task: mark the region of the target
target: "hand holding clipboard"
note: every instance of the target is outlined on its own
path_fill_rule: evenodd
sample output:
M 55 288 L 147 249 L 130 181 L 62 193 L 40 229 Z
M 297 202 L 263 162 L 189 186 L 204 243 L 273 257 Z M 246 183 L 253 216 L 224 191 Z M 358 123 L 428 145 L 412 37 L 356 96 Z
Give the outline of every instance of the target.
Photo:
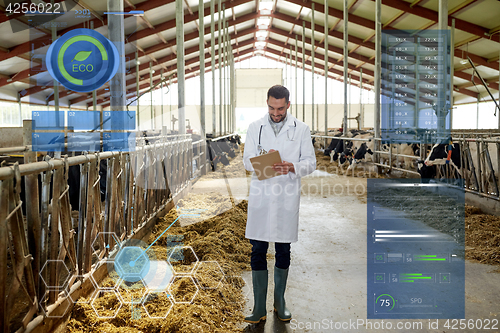
M 292 163 L 284 161 L 282 161 L 279 152 L 271 149 L 269 153 L 255 157 L 249 159 L 251 162 L 258 179 L 263 180 L 286 174 L 289 172 L 295 172 L 294 167 Z

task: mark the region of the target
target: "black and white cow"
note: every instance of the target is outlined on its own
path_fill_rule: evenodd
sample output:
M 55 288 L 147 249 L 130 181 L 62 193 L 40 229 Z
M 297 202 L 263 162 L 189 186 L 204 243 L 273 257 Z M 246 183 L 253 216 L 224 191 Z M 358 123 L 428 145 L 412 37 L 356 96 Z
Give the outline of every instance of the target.
M 324 154 L 325 156 L 329 156 L 331 152 L 332 151 L 336 148 L 338 143 L 341 140 L 337 138 L 341 136 L 341 133 L 338 133 L 333 136 L 336 137 L 332 139 L 328 147 L 324 150 Z
M 453 168 L 453 178 L 461 178 L 461 157 L 460 146 L 457 142 L 451 145 L 442 143 L 440 144 L 435 144 L 432 148 L 427 158 L 423 161 L 421 160 L 417 161 L 417 167 L 418 171 L 422 178 L 434 178 L 437 173 L 437 167 L 439 167 L 448 164 Z
M 353 153 L 352 149 L 353 145 L 352 141 L 346 141 L 345 146 L 344 145 L 344 140 L 342 139 L 338 139 L 336 147 L 330 152 L 331 161 L 330 159 L 331 164 L 332 163 L 338 160 L 339 164 L 339 165 L 343 165 L 348 158 L 348 157 L 352 155 Z
M 372 150 L 368 147 L 367 143 L 363 142 L 359 148 L 358 148 L 353 156 L 352 160 L 350 161 L 350 165 L 348 169 L 349 170 L 350 170 L 355 167 L 355 165 L 360 163 L 364 160 L 367 153 L 371 155 L 373 155 L 374 154 Z

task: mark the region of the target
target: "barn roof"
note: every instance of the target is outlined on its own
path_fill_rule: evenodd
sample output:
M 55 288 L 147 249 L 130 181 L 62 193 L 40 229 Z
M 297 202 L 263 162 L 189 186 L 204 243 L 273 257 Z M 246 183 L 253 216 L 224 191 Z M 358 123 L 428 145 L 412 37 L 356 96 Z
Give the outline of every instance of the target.
M 280 61 L 285 61 L 292 51 L 292 64 L 295 64 L 295 40 L 298 39 L 298 67 L 302 67 L 303 34 L 305 43 L 305 68 L 310 72 L 312 68 L 312 9 L 314 5 L 314 24 L 315 72 L 324 75 L 325 1 L 297 0 L 222 0 L 236 62 L 259 54 Z M 489 96 L 466 59 L 470 57 L 492 92 L 498 95 L 499 85 L 500 24 L 497 19 L 500 14 L 500 2 L 495 0 L 455 0 L 449 3 L 449 26 L 455 18 L 454 93 L 455 104 L 477 101 L 478 95 L 483 100 L 490 100 Z M 150 61 L 154 71 L 153 82 L 159 82 L 162 68 L 165 77 L 172 75 L 175 82 L 176 64 L 175 0 L 124 0 L 125 11 L 145 11 L 141 16 L 125 15 L 126 56 L 128 72 L 126 78 L 128 99 L 136 94 L 136 69 L 135 52 L 138 51 L 140 85 L 141 89 L 148 89 L 150 85 Z M 7 16 L 5 7 L 0 9 L 3 13 L 0 19 L 0 100 L 17 101 L 18 95 L 22 102 L 45 105 L 47 101 L 53 105 L 53 88 L 49 85 L 40 85 L 46 75 L 42 59 L 31 56 L 45 52 L 50 42 L 50 28 L 28 29 L 28 17 L 14 14 Z M 372 89 L 374 77 L 375 43 L 375 0 L 349 0 L 348 37 L 348 66 L 353 85 L 359 86 L 361 68 L 364 89 Z M 439 0 L 382 0 L 382 29 L 437 29 Z M 328 1 L 328 76 L 343 81 L 343 1 Z M 67 13 L 55 21 L 66 23 L 57 25 L 57 36 L 75 28 L 92 27 L 107 37 L 106 1 L 97 0 L 71 1 L 55 1 L 72 5 L 74 10 L 86 10 L 91 13 L 88 18 L 68 20 Z M 199 47 L 198 0 L 184 0 L 185 65 L 186 79 L 199 74 Z M 92 103 L 92 94 L 67 91 L 60 87 L 60 106 L 70 105 L 75 108 L 85 108 Z M 210 59 L 211 32 L 210 19 L 210 2 L 204 1 L 204 27 L 206 72 L 211 70 Z M 109 103 L 109 91 L 105 85 L 97 91 L 97 103 L 105 108 Z M 215 2 L 215 37 L 218 35 L 218 6 Z

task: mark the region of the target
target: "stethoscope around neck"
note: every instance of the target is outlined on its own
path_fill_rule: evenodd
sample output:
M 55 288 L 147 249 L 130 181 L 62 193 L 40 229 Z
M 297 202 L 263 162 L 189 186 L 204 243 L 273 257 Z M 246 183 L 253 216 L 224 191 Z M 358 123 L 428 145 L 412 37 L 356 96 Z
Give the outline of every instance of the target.
M 264 125 L 261 125 L 260 127 L 259 136 L 259 140 L 257 148 L 258 148 L 259 152 L 259 154 L 263 154 L 268 153 L 264 151 L 261 146 L 261 139 L 262 129 Z M 296 128 L 296 122 L 294 119 L 294 122 L 292 138 L 290 139 L 289 133 L 290 127 L 287 130 L 287 137 L 288 141 L 294 141 L 294 137 Z

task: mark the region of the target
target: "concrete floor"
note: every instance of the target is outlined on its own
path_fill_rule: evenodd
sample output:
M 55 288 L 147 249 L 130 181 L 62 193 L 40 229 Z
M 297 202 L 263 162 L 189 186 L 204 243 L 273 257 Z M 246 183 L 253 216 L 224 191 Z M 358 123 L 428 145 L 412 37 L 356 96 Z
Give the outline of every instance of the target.
M 361 193 L 366 190 L 366 179 L 332 175 L 316 172 L 302 180 L 303 193 L 301 199 L 299 233 L 299 242 L 292 244 L 292 257 L 286 294 L 287 306 L 293 314 L 292 321 L 286 324 L 279 321 L 273 311 L 273 273 L 274 259 L 268 260 L 269 284 L 267 303 L 268 315 L 266 321 L 257 325 L 243 324 L 246 332 L 413 332 L 479 332 L 485 330 L 449 330 L 444 327 L 446 320 L 440 320 L 437 330 L 429 328 L 429 320 L 400 320 L 408 325 L 422 325 L 421 329 L 396 330 L 397 320 L 369 320 L 374 328 L 366 327 L 366 196 Z M 500 275 L 498 267 L 469 262 L 466 262 L 466 319 L 500 320 Z M 227 187 L 222 179 L 196 182 L 193 192 L 218 189 L 216 190 L 227 193 Z M 238 199 L 244 199 L 248 190 L 246 181 L 240 179 L 229 181 L 231 193 Z M 250 291 L 244 313 L 250 313 L 253 306 L 253 293 Z M 251 289 L 251 272 L 244 272 L 243 277 Z M 392 330 L 386 328 L 374 329 L 383 322 L 386 326 L 390 322 L 394 326 Z M 500 331 L 500 322 L 494 329 L 488 332 Z M 349 324 L 343 328 L 334 325 Z M 270 252 L 274 252 L 274 248 L 270 245 Z M 351 326 L 352 321 L 357 326 Z

